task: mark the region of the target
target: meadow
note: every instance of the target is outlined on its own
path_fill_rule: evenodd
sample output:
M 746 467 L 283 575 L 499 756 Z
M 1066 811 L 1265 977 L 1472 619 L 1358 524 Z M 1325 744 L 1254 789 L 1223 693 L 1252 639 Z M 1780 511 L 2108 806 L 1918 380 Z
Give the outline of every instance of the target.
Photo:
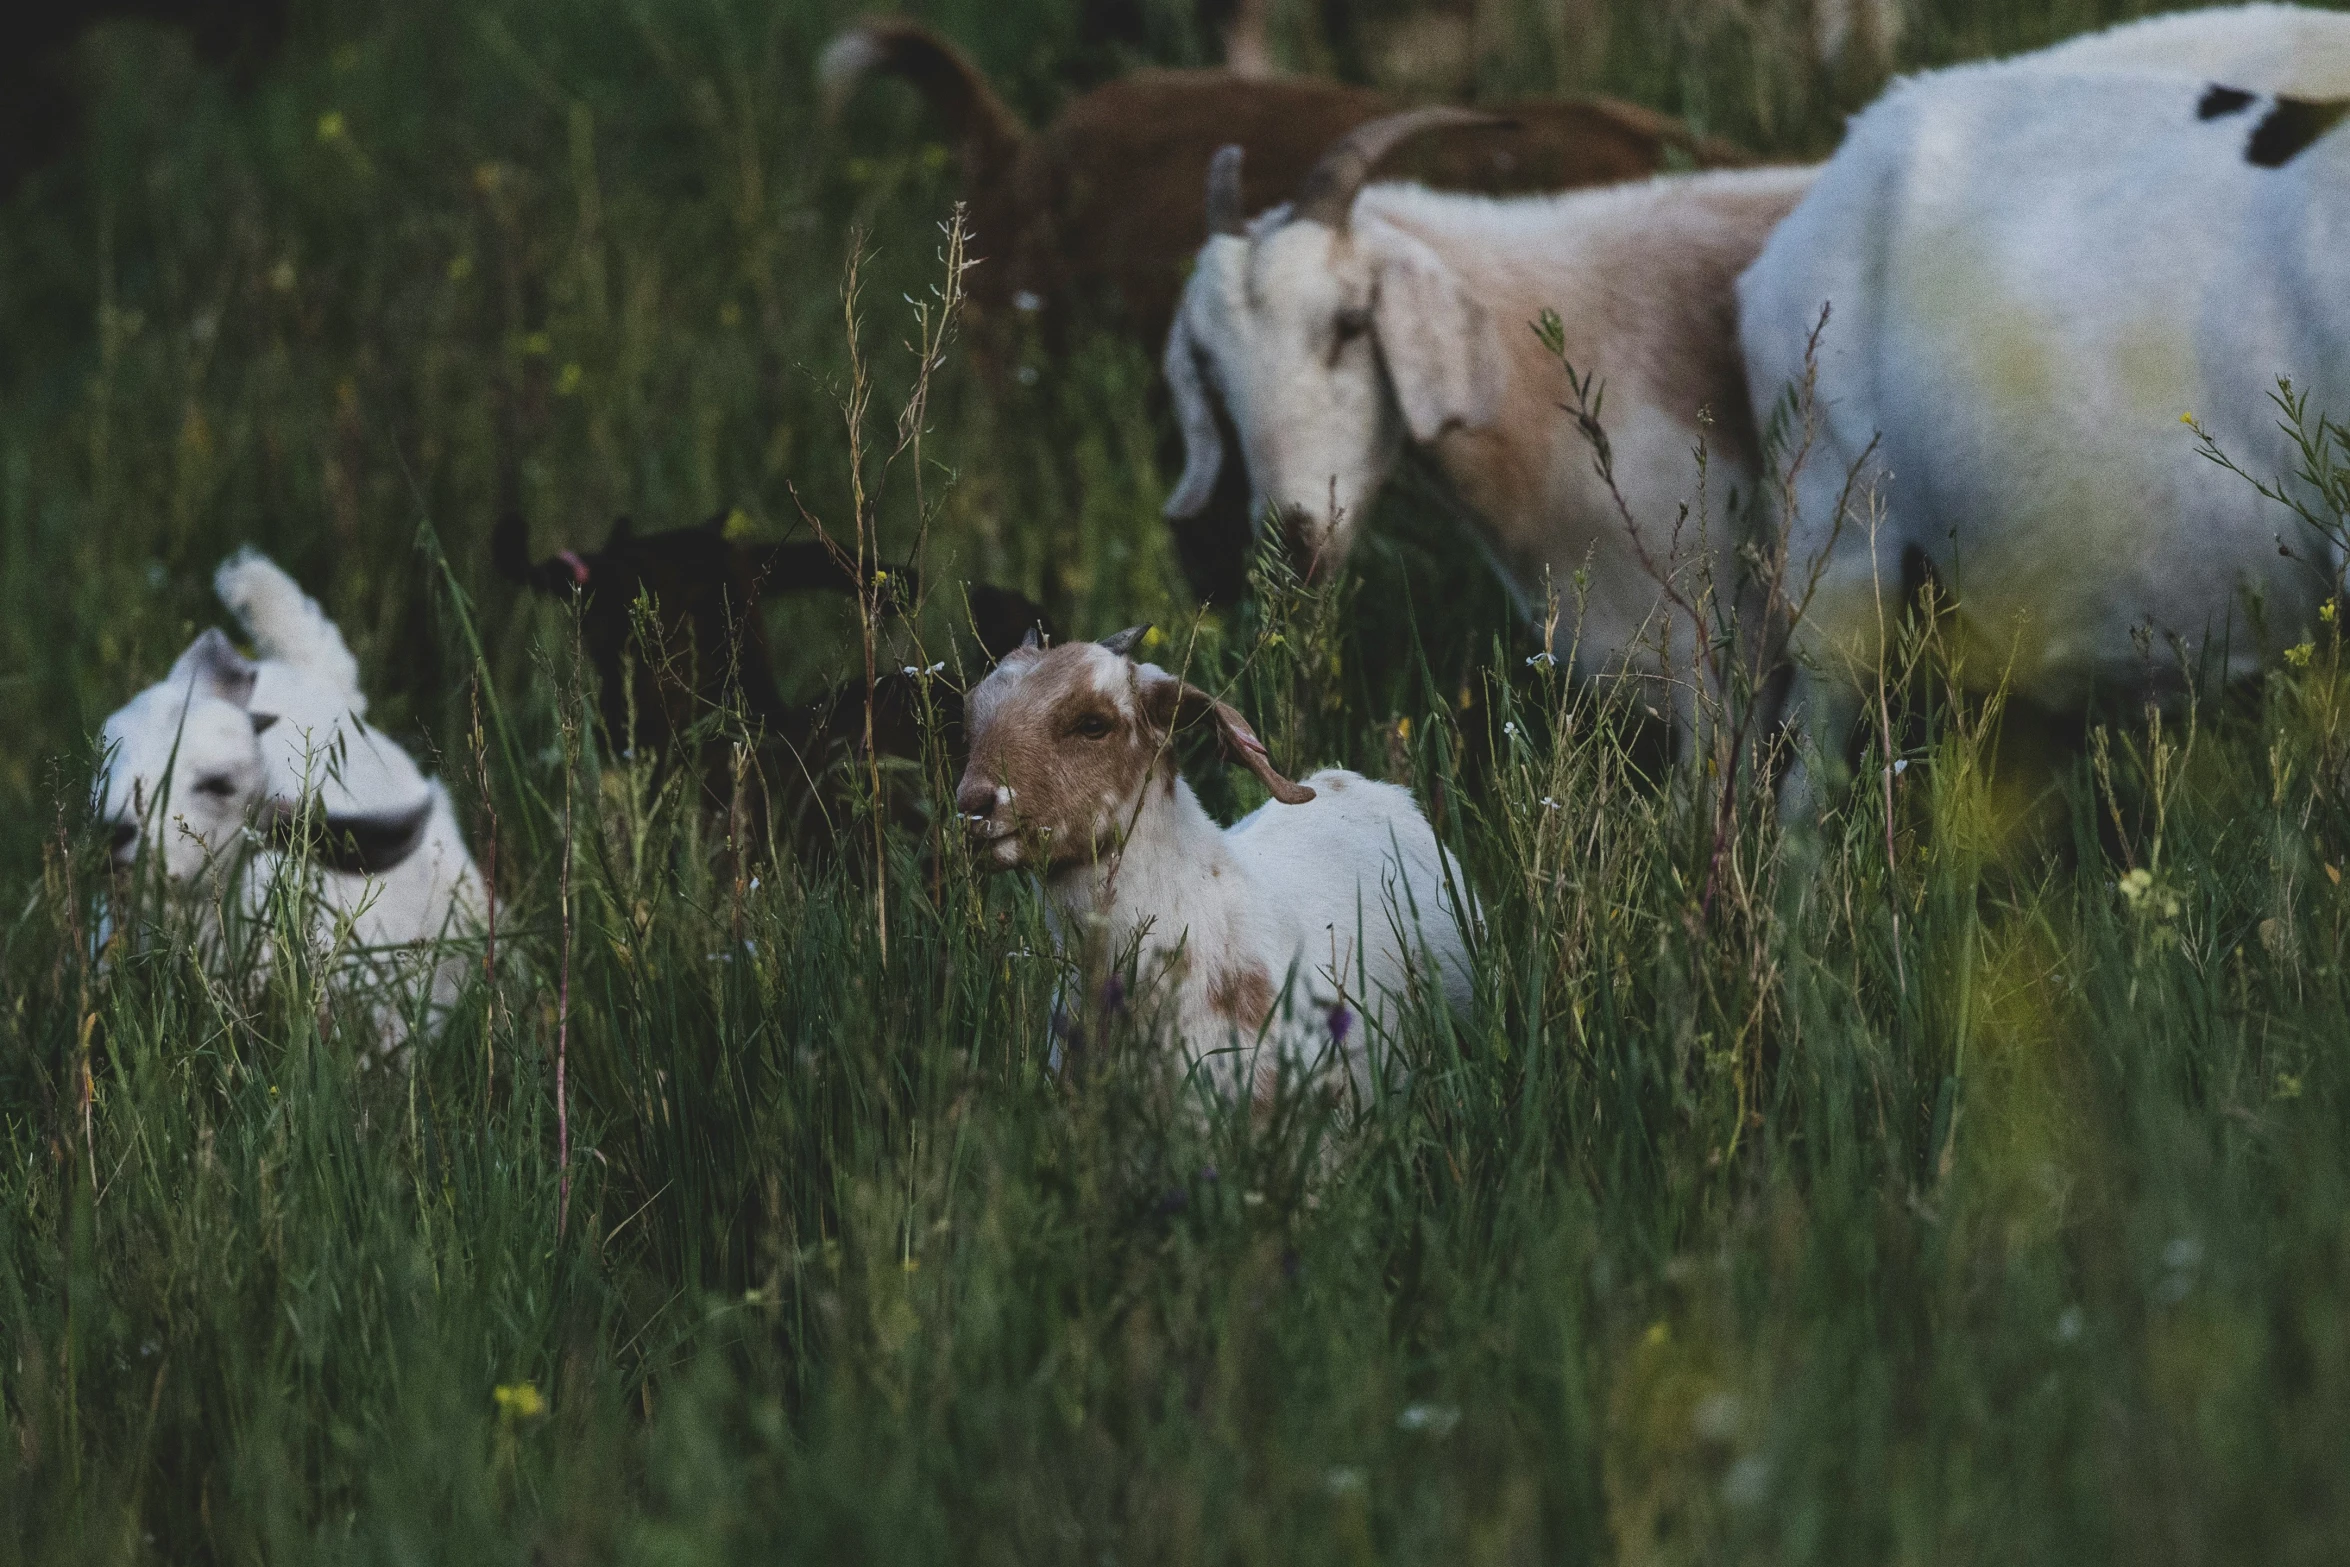
M 85 136 L 0 211 L 0 755 L 0 1562 L 519 1561 L 2333 1562 L 2350 1536 L 2349 668 L 2334 627 L 2249 688 L 2167 714 L 2035 715 L 1973 695 L 1945 622 L 1912 618 L 1856 776 L 1810 847 L 1782 843 L 1766 786 L 1674 787 L 1643 715 L 1542 667 L 1436 479 L 1412 473 L 1383 504 L 1345 582 L 1308 589 L 1265 560 L 1251 605 L 1199 615 L 1157 512 L 1169 481 L 1145 349 L 1105 335 L 991 393 L 951 346 L 915 450 L 890 463 L 956 182 L 912 94 L 876 84 L 827 124 L 810 66 L 849 8 L 826 0 L 315 0 L 269 62 L 220 70 L 162 31 L 112 25 L 84 46 Z M 1049 1070 L 1057 964 L 1033 888 L 975 875 L 952 827 L 844 816 L 824 857 L 736 849 L 674 773 L 600 748 L 569 613 L 496 577 L 487 538 L 512 504 L 542 553 L 724 512 L 750 538 L 869 528 L 930 585 L 921 612 L 882 626 L 882 658 L 976 679 L 950 584 L 1016 586 L 1084 636 L 1151 619 L 1224 682 L 1293 770 L 1338 762 L 1417 786 L 1484 903 L 1473 1012 L 1417 1014 L 1392 1044 L 1410 1074 L 1352 1121 L 1295 1092 L 1268 1118 L 1190 1109 L 1158 1056 L 1116 1033 L 1082 1077 Z M 98 943 L 107 847 L 86 806 L 97 725 L 220 615 L 211 568 L 250 541 L 316 591 L 357 649 L 380 723 L 446 776 L 499 903 L 494 949 L 440 1038 L 385 1066 L 318 963 L 208 966 L 168 941 Z M 1818 64 L 1798 0 L 1494 0 L 1465 84 L 1481 94 L 1611 90 L 1777 156 L 1823 155 L 1879 70 Z M 1030 117 L 1120 68 L 1210 58 L 1187 5 L 1141 0 L 1127 37 L 1101 37 L 1061 0 L 937 0 L 923 14 L 968 43 Z M 2128 13 L 2101 1 L 1925 0 L 1893 52 L 1911 67 L 2037 44 Z M 786 688 L 810 693 L 863 667 L 853 612 L 807 599 L 770 615 Z M 1310 5 L 1282 5 L 1274 37 L 1297 65 L 1361 70 L 1317 45 Z M 1226 817 L 1260 798 L 1200 747 L 1189 774 Z

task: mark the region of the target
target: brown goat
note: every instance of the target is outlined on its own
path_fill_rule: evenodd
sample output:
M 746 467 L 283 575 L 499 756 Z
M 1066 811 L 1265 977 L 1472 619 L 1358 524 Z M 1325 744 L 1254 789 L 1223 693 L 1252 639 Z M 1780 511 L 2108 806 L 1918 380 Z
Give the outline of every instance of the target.
M 912 20 L 876 16 L 851 25 L 826 48 L 820 69 L 828 98 L 836 108 L 869 73 L 900 75 L 922 93 L 956 138 L 971 229 L 969 298 L 979 325 L 997 329 L 1015 307 L 1038 312 L 1048 346 L 1063 346 L 1084 326 L 1120 326 L 1155 352 L 1168 329 L 1187 266 L 1208 235 L 1202 185 L 1209 160 L 1226 143 L 1243 146 L 1247 211 L 1285 199 L 1330 144 L 1355 126 L 1406 106 L 1377 90 L 1308 78 L 1250 78 L 1219 71 L 1143 70 L 1078 96 L 1046 130 L 1029 132 L 975 65 L 946 39 Z M 1656 173 L 1673 163 L 1699 167 L 1741 166 L 1752 161 L 1737 149 L 1641 107 L 1608 98 L 1523 101 L 1494 107 L 1514 125 L 1434 135 L 1398 154 L 1388 172 L 1442 188 L 1496 193 L 1558 190 L 1620 182 Z

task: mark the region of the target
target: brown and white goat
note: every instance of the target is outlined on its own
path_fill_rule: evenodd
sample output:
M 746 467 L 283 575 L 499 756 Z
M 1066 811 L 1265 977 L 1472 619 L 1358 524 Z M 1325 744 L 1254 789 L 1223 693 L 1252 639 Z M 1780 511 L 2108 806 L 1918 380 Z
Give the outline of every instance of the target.
M 1163 357 L 1188 446 L 1185 473 L 1166 510 L 1180 522 L 1206 503 L 1226 459 L 1213 396 L 1236 427 L 1257 517 L 1276 515 L 1310 568 L 1339 565 L 1408 440 L 1428 451 L 1479 516 L 1485 542 L 1525 608 L 1536 607 L 1547 575 L 1564 601 L 1562 636 L 1585 674 L 1624 669 L 1662 678 L 1683 731 L 1696 714 L 1697 641 L 1713 634 L 1706 603 L 1732 603 L 1735 554 L 1727 495 L 1750 484 L 1758 448 L 1738 347 L 1735 280 L 1814 179 L 1809 167 L 1707 172 L 1545 198 L 1498 199 L 1434 192 L 1415 184 L 1364 182 L 1394 144 L 1432 128 L 1476 122 L 1468 111 L 1425 108 L 1375 122 L 1343 136 L 1298 186 L 1297 200 L 1246 223 L 1239 150 L 1220 152 L 1207 180 L 1214 233 L 1201 250 Z M 1566 362 L 1605 386 L 1599 413 L 1623 506 L 1598 472 L 1592 435 L 1567 411 L 1568 380 L 1533 328 L 1546 310 L 1559 317 Z M 1707 504 L 1699 513 L 1699 443 L 1710 451 Z
M 1372 1088 L 1376 1046 L 1415 986 L 1436 985 L 1456 1009 L 1470 998 L 1463 881 L 1407 790 L 1334 768 L 1295 784 L 1274 768 L 1263 745 L 1236 709 L 1131 653 L 1145 627 L 1101 641 L 1012 651 L 966 699 L 972 753 L 956 795 L 983 868 L 1026 868 L 1041 877 L 1063 942 L 1097 939 L 1110 962 L 1134 953 L 1136 983 L 1124 999 L 1146 1026 L 1167 1035 L 1227 1097 L 1258 1097 L 1271 1089 L 1283 1064 L 1313 1074 L 1341 1069 L 1360 1094 Z M 1170 742 L 1180 725 L 1212 721 L 1227 752 L 1257 776 L 1274 799 L 1226 830 L 1215 825 L 1177 769 Z

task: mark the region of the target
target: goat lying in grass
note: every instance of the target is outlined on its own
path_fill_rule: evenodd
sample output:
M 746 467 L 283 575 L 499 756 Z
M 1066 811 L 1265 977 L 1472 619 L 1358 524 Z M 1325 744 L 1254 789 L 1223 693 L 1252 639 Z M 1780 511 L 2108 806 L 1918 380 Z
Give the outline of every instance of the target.
M 1310 1071 L 1342 1066 L 1359 1094 L 1372 1088 L 1368 1034 L 1385 1028 L 1415 985 L 1439 985 L 1452 1007 L 1468 1005 L 1470 973 L 1460 910 L 1466 886 L 1407 790 L 1332 768 L 1296 784 L 1279 773 L 1239 712 L 1158 667 L 1131 658 L 1141 627 L 1100 642 L 1014 649 L 969 696 L 971 757 L 956 794 L 984 869 L 1028 868 L 1041 876 L 1065 938 L 1099 927 L 1113 962 L 1135 952 L 1137 1014 L 1170 1034 L 1228 1098 L 1270 1093 L 1283 1063 Z M 1226 830 L 1211 820 L 1176 767 L 1169 744 L 1177 727 L 1204 717 L 1275 799 Z
M 606 737 L 664 758 L 715 713 L 738 710 L 762 743 L 760 772 L 771 785 L 760 804 L 777 806 L 805 850 L 831 847 L 848 802 L 865 794 L 869 779 L 849 776 L 842 763 L 864 754 L 867 691 L 862 679 L 847 681 L 807 703 L 788 703 L 776 686 L 759 604 L 770 593 L 798 590 L 854 592 L 857 584 L 821 544 L 743 545 L 724 539 L 721 521 L 639 536 L 622 519 L 598 553 L 563 552 L 532 565 L 524 521 L 508 515 L 493 534 L 493 556 L 503 575 L 555 597 L 580 596 L 582 648 L 597 677 Z M 921 761 L 926 714 L 951 755 L 961 747 L 961 694 L 917 670 L 877 671 L 872 696 L 872 752 L 881 758 Z M 1034 630 L 1050 631 L 1050 621 L 1035 604 L 1009 590 L 974 584 L 964 591 L 982 656 L 997 658 Z M 723 740 L 704 744 L 699 764 L 712 802 L 733 802 L 733 756 Z M 894 568 L 884 589 L 888 609 L 909 604 L 917 588 L 912 574 Z M 634 615 L 640 600 L 650 601 L 652 621 L 641 629 Z
M 1276 513 L 1308 567 L 1338 565 L 1408 440 L 1427 448 L 1480 518 L 1489 546 L 1525 607 L 1537 609 L 1547 574 L 1569 618 L 1561 633 L 1585 674 L 1628 668 L 1670 684 L 1650 704 L 1672 711 L 1685 738 L 1698 712 L 1700 650 L 1735 591 L 1730 492 L 1751 482 L 1756 447 L 1736 338 L 1735 280 L 1811 182 L 1813 169 L 1777 168 L 1696 174 L 1555 197 L 1500 200 L 1364 181 L 1390 146 L 1435 127 L 1478 121 L 1466 111 L 1427 108 L 1371 123 L 1340 139 L 1300 184 L 1296 201 L 1245 223 L 1238 150 L 1220 152 L 1208 175 L 1212 227 L 1165 348 L 1164 368 L 1187 438 L 1187 468 L 1166 510 L 1180 522 L 1206 500 L 1226 459 L 1212 392 L 1236 426 L 1258 517 Z M 1545 309 L 1557 312 L 1568 364 L 1605 385 L 1600 414 L 1628 518 L 1595 468 L 1593 441 L 1563 404 L 1569 384 L 1531 327 Z M 1711 450 L 1707 515 L 1698 523 L 1700 442 Z
M 465 959 L 439 945 L 445 937 L 468 935 L 480 920 L 481 882 L 440 782 L 426 779 L 406 752 L 367 724 L 357 665 L 335 626 L 284 572 L 250 550 L 221 565 L 215 588 L 252 638 L 261 658 L 245 658 L 217 628 L 195 639 L 163 681 L 141 692 L 106 721 L 94 794 L 99 817 L 112 829 L 116 862 L 127 870 L 146 855 L 174 884 L 209 884 L 253 916 L 287 873 L 304 876 L 315 902 L 314 940 L 322 952 L 349 952 L 349 967 L 380 972 L 395 990 L 375 1011 L 379 1041 L 388 1048 L 402 1040 L 416 987 L 428 992 L 428 1013 L 444 1012 L 462 981 Z
M 1853 122 L 1843 146 L 1740 282 L 1743 347 L 1758 406 L 1803 381 L 1807 338 L 1829 305 L 1816 357 L 1816 435 L 1797 478 L 1787 541 L 1798 579 L 1818 569 L 1818 587 L 1793 635 L 1799 663 L 1794 713 L 1835 774 L 1880 662 L 1887 604 L 1910 578 L 1930 573 L 1952 596 L 1962 644 L 1981 650 L 1962 672 L 2053 710 L 2079 710 L 2101 694 L 2136 703 L 2246 676 L 2308 634 L 2342 567 L 2341 542 L 2203 455 L 2190 414 L 2230 458 L 2266 480 L 2302 465 L 2269 394 L 2285 374 L 2315 415 L 2350 413 L 2350 128 L 2350 18 L 2278 6 L 2157 18 L 2014 60 L 1956 68 L 1902 82 Z M 1816 775 L 1799 767 L 1781 800 L 1791 820 L 1817 810 Z M 1856 470 L 1868 515 L 1838 515 L 1848 471 Z M 2290 495 L 2316 501 L 2298 479 L 2277 478 Z

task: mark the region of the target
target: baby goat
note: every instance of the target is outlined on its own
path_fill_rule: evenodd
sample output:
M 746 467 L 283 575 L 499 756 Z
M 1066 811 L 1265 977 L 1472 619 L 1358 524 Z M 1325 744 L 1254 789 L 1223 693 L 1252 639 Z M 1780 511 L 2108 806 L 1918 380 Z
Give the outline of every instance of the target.
M 1452 1007 L 1467 1006 L 1470 980 L 1459 871 L 1406 790 L 1334 768 L 1295 784 L 1274 769 L 1263 746 L 1238 711 L 1130 652 L 1147 628 L 1137 627 L 1100 642 L 1017 648 L 967 698 L 972 754 L 956 795 L 985 870 L 1024 867 L 1040 875 L 1063 934 L 1099 929 L 1114 959 L 1136 949 L 1136 1013 L 1169 1032 L 1226 1096 L 1268 1094 L 1283 1060 L 1303 1069 L 1343 1065 L 1358 1094 L 1372 1087 L 1366 1033 L 1389 1023 L 1414 981 L 1439 984 Z M 1228 752 L 1257 776 L 1275 799 L 1226 830 L 1215 825 L 1177 769 L 1169 744 L 1177 727 L 1210 718 Z
M 348 944 L 356 966 L 383 966 L 405 993 L 422 981 L 437 1015 L 455 999 L 465 959 L 437 948 L 440 939 L 472 930 L 480 918 L 481 881 L 439 781 L 426 779 L 404 751 L 366 723 L 355 661 L 333 624 L 280 568 L 249 549 L 221 565 L 215 588 L 254 640 L 261 658 L 247 659 L 216 628 L 195 639 L 163 681 L 141 692 L 106 721 L 94 794 L 99 817 L 112 828 L 116 863 L 129 868 L 145 851 L 175 884 L 233 877 L 238 903 L 256 913 L 281 872 L 298 865 L 314 875 L 317 945 Z M 388 1048 L 402 1038 L 405 1005 L 391 1001 L 376 1014 L 379 1039 Z

